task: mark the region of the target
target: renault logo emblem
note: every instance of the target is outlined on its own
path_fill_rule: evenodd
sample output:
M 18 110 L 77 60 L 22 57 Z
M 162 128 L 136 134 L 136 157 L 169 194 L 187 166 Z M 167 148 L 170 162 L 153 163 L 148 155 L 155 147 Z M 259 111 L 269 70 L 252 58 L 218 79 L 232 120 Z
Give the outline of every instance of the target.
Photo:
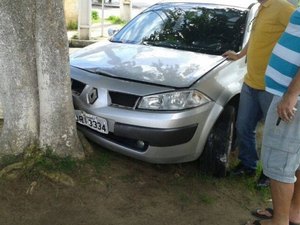
M 89 104 L 92 104 L 96 101 L 98 97 L 98 93 L 96 88 L 93 88 L 88 94 L 88 100 Z

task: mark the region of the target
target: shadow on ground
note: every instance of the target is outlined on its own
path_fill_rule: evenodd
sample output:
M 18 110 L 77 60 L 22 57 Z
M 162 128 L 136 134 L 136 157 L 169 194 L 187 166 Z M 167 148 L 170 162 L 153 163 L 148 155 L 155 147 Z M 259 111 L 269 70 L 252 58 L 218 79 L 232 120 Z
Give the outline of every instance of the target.
M 254 189 L 254 180 L 249 178 L 236 179 L 231 177 L 220 179 L 213 178 L 202 175 L 197 170 L 198 166 L 196 162 L 183 164 L 169 165 L 160 165 L 144 163 L 103 149 L 94 144 L 95 153 L 84 162 L 80 163 L 70 174 L 75 180 L 75 186 L 68 187 L 54 183 L 43 177 L 32 177 L 24 176 L 16 180 L 0 180 L 0 210 L 1 214 L 0 224 L 9 225 L 123 225 L 222 225 L 242 224 L 251 218 L 249 211 L 265 204 L 265 193 Z

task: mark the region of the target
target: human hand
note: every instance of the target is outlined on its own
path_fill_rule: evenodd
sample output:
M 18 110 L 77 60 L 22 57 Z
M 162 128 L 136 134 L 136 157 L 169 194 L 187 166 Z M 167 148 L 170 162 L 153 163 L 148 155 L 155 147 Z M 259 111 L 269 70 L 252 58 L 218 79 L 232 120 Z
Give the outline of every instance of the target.
M 295 113 L 297 110 L 296 106 L 295 108 L 298 99 L 298 95 L 290 94 L 291 93 L 286 93 L 282 98 L 282 100 L 278 103 L 277 108 L 278 117 L 282 119 L 282 120 L 286 122 L 290 122 L 294 117 Z
M 230 50 L 226 51 L 226 52 L 222 54 L 222 56 L 230 60 L 233 60 L 234 61 L 239 59 L 240 58 L 238 53 L 235 52 L 231 50 Z

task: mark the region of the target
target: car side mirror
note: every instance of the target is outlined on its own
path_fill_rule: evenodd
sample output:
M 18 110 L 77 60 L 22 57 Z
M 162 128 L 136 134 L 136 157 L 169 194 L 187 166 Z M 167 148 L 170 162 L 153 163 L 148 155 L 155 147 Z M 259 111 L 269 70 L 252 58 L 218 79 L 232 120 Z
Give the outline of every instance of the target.
M 109 37 L 111 37 L 119 31 L 119 29 L 114 28 L 110 28 L 109 27 L 108 32 Z

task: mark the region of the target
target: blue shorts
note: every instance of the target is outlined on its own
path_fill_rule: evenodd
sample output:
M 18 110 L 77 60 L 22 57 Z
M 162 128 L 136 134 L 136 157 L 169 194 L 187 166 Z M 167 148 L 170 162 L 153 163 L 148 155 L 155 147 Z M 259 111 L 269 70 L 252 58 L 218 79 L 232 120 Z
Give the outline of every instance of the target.
M 263 170 L 264 174 L 272 179 L 282 182 L 287 183 L 294 183 L 296 180 L 295 172 L 300 169 L 300 108 L 299 108 L 295 115 L 295 117 L 291 122 L 287 123 L 282 120 L 277 127 L 276 124 L 278 118 L 277 109 L 277 104 L 282 98 L 278 96 L 274 96 L 271 104 L 269 108 L 264 127 L 263 141 L 262 146 L 262 153 L 261 158 L 263 166 Z M 298 108 L 300 106 L 300 102 L 298 100 Z

